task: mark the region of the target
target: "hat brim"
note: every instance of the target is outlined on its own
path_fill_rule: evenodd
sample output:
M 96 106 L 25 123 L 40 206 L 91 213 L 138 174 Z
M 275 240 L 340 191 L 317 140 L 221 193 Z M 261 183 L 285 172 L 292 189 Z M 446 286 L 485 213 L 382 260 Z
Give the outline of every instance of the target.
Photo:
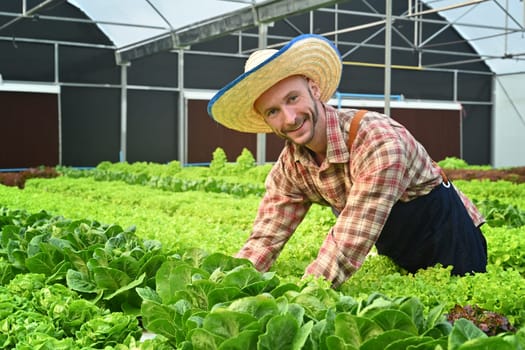
M 255 101 L 266 91 L 281 80 L 294 75 L 305 75 L 317 83 L 320 89 L 320 99 L 325 102 L 333 96 L 339 84 L 342 71 L 342 61 L 338 50 L 333 44 L 322 36 L 311 34 L 305 34 L 295 38 L 274 54 L 257 66 L 241 75 L 223 88 L 211 99 L 208 105 L 208 114 L 219 123 L 229 128 L 243 132 L 258 133 L 266 133 L 273 132 L 254 108 Z

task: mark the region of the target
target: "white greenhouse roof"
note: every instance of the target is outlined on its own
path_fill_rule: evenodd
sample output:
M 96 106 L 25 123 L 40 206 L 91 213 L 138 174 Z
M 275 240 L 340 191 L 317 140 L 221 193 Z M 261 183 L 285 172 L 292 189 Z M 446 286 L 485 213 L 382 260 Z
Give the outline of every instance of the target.
M 525 72 L 525 3 L 521 0 L 502 0 L 484 1 L 468 6 L 453 8 L 456 4 L 465 2 L 454 0 L 425 1 L 431 8 L 451 8 L 439 12 L 447 21 L 453 25 L 456 29 L 474 48 L 480 54 L 492 71 L 498 74 L 503 74 L 517 72 Z
M 152 38 L 168 34 L 172 31 L 200 22 L 265 2 L 253 0 L 110 0 L 68 0 L 68 2 L 78 7 L 97 23 L 101 29 L 118 48 L 139 44 Z M 449 21 L 456 29 L 472 46 L 495 74 L 525 72 L 525 6 L 523 0 L 425 0 L 424 3 Z M 415 4 L 417 0 L 404 0 Z M 309 2 L 303 0 L 307 6 Z
M 68 2 L 78 7 L 96 22 L 100 22 L 99 26 L 106 35 L 114 42 L 117 47 L 121 47 L 136 43 L 159 35 L 168 33 L 170 30 L 188 26 L 194 23 L 225 14 L 251 5 L 249 1 L 213 0 L 68 0 Z

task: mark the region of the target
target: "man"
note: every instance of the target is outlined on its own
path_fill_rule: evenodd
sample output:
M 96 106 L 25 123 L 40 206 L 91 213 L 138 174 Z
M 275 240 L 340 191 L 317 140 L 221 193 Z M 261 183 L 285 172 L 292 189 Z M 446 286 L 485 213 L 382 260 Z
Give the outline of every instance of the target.
M 244 73 L 218 92 L 208 104 L 208 113 L 219 123 L 236 130 L 256 133 L 273 132 L 286 140 L 284 148 L 266 180 L 266 192 L 261 202 L 251 235 L 236 257 L 248 258 L 261 271 L 268 270 L 313 203 L 330 206 L 338 216 L 335 224 L 328 233 L 315 260 L 307 267 L 305 274 L 327 278 L 334 288 L 346 281 L 362 264 L 374 244 L 379 253 L 389 256 L 399 265 L 411 272 L 440 263 L 453 266 L 452 273 L 458 275 L 486 271 L 486 242 L 479 228 L 484 220 L 471 201 L 451 185 L 426 151 L 402 125 L 385 115 L 374 112 L 335 109 L 326 103 L 337 89 L 342 73 L 341 57 L 333 44 L 319 35 L 301 35 L 279 50 L 263 50 L 254 52 L 247 60 Z

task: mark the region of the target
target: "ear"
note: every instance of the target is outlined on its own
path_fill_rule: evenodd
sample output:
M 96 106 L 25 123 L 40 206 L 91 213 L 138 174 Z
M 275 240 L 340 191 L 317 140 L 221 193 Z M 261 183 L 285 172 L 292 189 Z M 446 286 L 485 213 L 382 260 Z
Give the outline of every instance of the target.
M 316 82 L 310 79 L 308 79 L 308 83 L 311 94 L 315 99 L 320 99 L 321 94 L 319 86 Z

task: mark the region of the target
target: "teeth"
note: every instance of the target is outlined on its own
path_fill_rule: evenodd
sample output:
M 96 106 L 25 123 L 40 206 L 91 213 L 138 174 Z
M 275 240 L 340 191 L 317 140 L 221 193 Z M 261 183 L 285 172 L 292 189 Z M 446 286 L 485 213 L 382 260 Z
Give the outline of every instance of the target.
M 302 120 L 301 124 L 296 127 L 295 129 L 291 130 L 288 131 L 291 132 L 292 132 L 297 130 L 301 128 L 304 123 L 304 120 Z

